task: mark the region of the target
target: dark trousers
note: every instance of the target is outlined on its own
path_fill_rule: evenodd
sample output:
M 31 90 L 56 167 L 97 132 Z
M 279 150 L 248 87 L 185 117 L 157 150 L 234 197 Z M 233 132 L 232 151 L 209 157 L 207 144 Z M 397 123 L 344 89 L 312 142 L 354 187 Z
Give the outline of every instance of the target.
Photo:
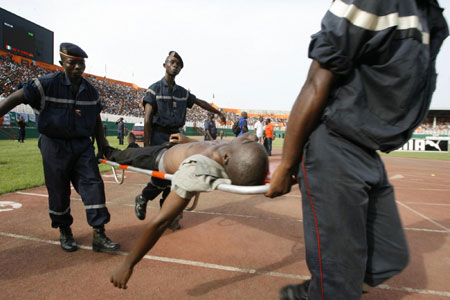
M 388 181 L 384 166 L 378 154 L 374 151 L 363 148 L 331 132 L 322 124 L 312 134 L 304 149 L 304 155 L 298 174 L 298 179 L 302 194 L 303 220 L 307 264 L 312 276 L 308 299 L 322 299 L 322 292 L 325 299 L 360 299 L 363 281 L 372 286 L 376 286 L 402 271 L 408 263 L 408 251 L 407 244 L 395 201 L 393 188 Z
M 73 218 L 70 213 L 70 193 L 71 195 L 70 182 L 80 195 L 85 206 L 88 224 L 91 226 L 98 226 L 108 223 L 110 219 L 110 215 L 105 204 L 105 199 L 104 184 L 100 174 L 94 152 L 94 148 L 89 138 L 66 140 L 49 138 L 41 134 L 38 144 L 42 155 L 44 169 L 45 181 L 49 196 L 49 213 L 52 223 L 52 227 L 55 228 L 62 226 L 69 226 L 73 223 Z
M 272 151 L 272 138 L 264 138 L 264 146 L 266 150 L 268 155 L 270 156 Z
M 122 132 L 118 132 L 118 134 L 119 144 L 122 145 L 124 144 L 124 133 Z
M 147 200 L 152 200 L 156 198 L 162 191 L 163 194 L 160 200 L 160 206 L 162 206 L 165 200 L 170 192 L 171 182 L 169 181 L 156 178 L 151 178 L 150 182 L 147 185 L 142 191 L 143 197 Z M 156 130 L 152 130 L 150 134 L 150 145 L 161 145 L 167 143 L 172 133 L 168 131 Z
M 18 141 L 20 142 L 24 142 L 25 136 L 25 128 L 20 128 L 19 130 L 18 137 Z

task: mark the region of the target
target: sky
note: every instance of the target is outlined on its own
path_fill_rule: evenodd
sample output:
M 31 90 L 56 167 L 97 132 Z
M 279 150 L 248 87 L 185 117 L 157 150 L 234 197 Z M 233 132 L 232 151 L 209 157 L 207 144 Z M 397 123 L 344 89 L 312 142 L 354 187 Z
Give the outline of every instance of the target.
M 54 64 L 59 64 L 59 43 L 72 42 L 84 49 L 89 57 L 86 61 L 86 72 L 92 74 L 132 83 L 144 88 L 164 77 L 163 63 L 169 51 L 176 50 L 184 60 L 184 67 L 176 79 L 177 84 L 189 89 L 197 98 L 214 103 L 220 107 L 250 110 L 286 111 L 290 110 L 304 82 L 311 60 L 306 56 L 311 35 L 319 30 L 321 20 L 330 5 L 331 0 L 220 0 L 137 0 L 119 1 L 87 0 L 69 1 L 43 0 L 0 0 L 0 7 L 31 21 L 54 32 Z M 450 109 L 450 37 L 442 47 L 437 63 L 438 81 L 431 107 Z M 441 6 L 449 8 L 443 13 L 450 23 L 450 0 L 440 0 Z

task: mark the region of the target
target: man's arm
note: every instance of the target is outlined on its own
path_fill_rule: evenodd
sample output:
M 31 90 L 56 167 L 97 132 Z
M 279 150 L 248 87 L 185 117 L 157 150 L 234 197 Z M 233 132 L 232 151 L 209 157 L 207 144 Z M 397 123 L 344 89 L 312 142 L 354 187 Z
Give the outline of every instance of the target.
M 25 99 L 24 95 L 24 91 L 23 89 L 19 89 L 2 101 L 0 103 L 0 117 L 5 115 L 7 113 L 12 109 L 18 105 L 24 103 Z
M 95 139 L 96 139 L 98 151 L 98 155 L 101 157 L 103 157 L 103 151 L 105 146 L 108 145 L 107 141 L 106 141 L 103 125 L 100 114 L 97 114 L 95 127 L 94 128 Z
M 223 125 L 227 124 L 226 123 L 226 119 L 224 115 L 218 110 L 216 109 L 208 103 L 206 101 L 196 98 L 194 101 L 194 103 L 198 105 L 204 109 L 208 111 L 212 112 L 218 115 Z
M 306 81 L 292 108 L 286 133 L 283 147 L 281 163 L 274 172 L 271 181 L 269 191 L 264 195 L 273 198 L 288 193 L 290 190 L 292 182 L 292 172 L 299 163 L 303 152 L 303 148 L 310 134 L 319 121 L 325 107 L 329 90 L 333 82 L 335 75 L 328 70 L 321 67 L 317 61 L 312 61 Z
M 248 132 L 248 124 L 247 120 L 244 120 L 245 124 L 244 123 L 242 127 L 241 127 L 244 133 Z
M 146 226 L 138 241 L 137 245 L 133 249 L 126 257 L 122 264 L 117 268 L 110 278 L 110 282 L 116 287 L 126 289 L 127 287 L 127 283 L 132 274 L 134 267 L 142 258 L 157 242 L 165 230 L 172 222 L 184 209 L 188 204 L 190 199 L 186 199 L 182 198 L 172 191 L 169 195 L 155 218 L 152 218 L 150 222 Z
M 150 145 L 150 133 L 152 129 L 152 125 L 153 109 L 151 104 L 145 102 L 144 111 L 144 136 L 143 140 L 144 144 L 144 147 Z

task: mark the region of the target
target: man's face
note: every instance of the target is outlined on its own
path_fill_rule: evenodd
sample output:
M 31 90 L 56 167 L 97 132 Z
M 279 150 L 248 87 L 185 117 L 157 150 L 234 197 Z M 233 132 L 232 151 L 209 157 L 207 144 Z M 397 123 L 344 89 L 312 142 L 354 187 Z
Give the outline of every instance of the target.
M 169 75 L 174 76 L 178 75 L 181 70 L 181 63 L 176 57 L 170 56 L 166 59 L 166 60 L 163 66 L 165 67 L 166 71 Z
M 214 114 L 208 114 L 209 119 L 212 120 L 214 119 Z
M 62 59 L 60 63 L 64 69 L 67 76 L 71 82 L 80 80 L 85 69 L 85 62 L 84 58 L 76 58 L 62 57 Z
M 248 118 L 247 112 L 246 114 L 245 111 L 242 115 L 243 118 L 246 119 Z
M 262 122 L 263 122 L 263 117 L 259 117 L 259 121 Z

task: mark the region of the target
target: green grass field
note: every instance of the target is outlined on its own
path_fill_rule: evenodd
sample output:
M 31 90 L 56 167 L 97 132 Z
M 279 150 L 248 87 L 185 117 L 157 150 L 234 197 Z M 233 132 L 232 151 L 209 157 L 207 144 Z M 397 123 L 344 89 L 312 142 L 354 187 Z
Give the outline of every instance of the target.
M 44 185 L 44 179 L 41 155 L 37 145 L 37 139 L 26 139 L 24 143 L 19 143 L 14 140 L 0 140 L 0 194 L 2 194 Z M 450 160 L 450 153 L 423 153 L 401 152 L 396 152 L 389 154 L 389 156 L 404 157 L 424 159 Z M 108 137 L 110 145 L 116 148 L 125 149 L 127 145 L 118 145 L 118 141 L 116 137 Z M 276 139 L 273 143 L 273 147 L 282 147 L 283 139 Z M 111 170 L 111 166 L 99 165 L 102 172 Z

